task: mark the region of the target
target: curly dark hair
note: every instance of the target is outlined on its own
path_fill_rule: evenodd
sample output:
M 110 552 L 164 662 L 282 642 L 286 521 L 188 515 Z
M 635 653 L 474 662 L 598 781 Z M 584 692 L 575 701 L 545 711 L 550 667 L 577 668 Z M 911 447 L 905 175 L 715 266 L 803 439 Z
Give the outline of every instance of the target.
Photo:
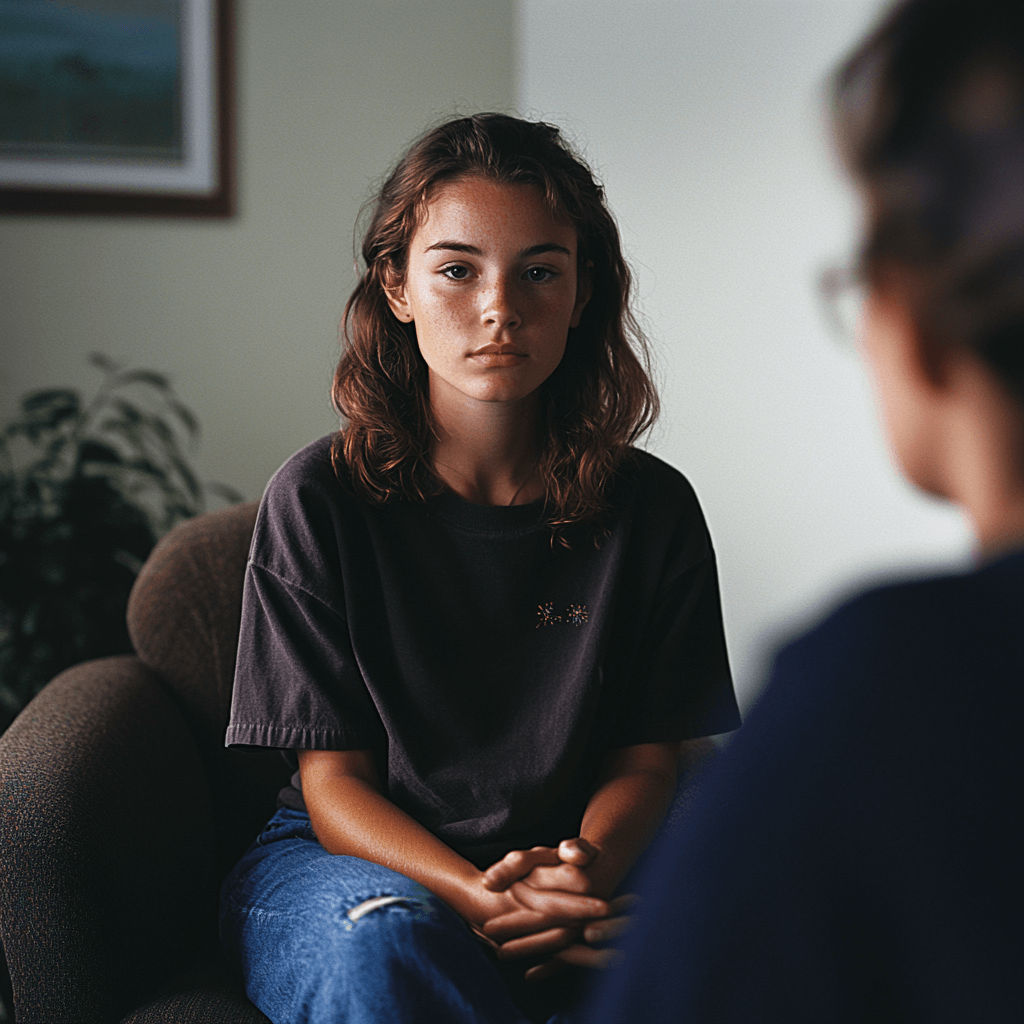
M 592 293 L 577 328 L 570 329 L 563 360 L 541 388 L 542 448 L 539 470 L 544 481 L 547 518 L 556 533 L 573 523 L 599 523 L 608 508 L 608 487 L 633 444 L 654 423 L 659 403 L 650 375 L 647 344 L 630 309 L 631 274 L 622 253 L 618 231 L 599 182 L 565 142 L 556 126 L 495 113 L 483 113 L 442 123 L 415 141 L 380 188 L 362 244 L 365 270 L 346 307 L 342 325 L 344 347 L 333 381 L 332 398 L 344 424 L 331 449 L 335 468 L 364 498 L 378 502 L 398 498 L 425 500 L 442 489 L 429 464 L 434 425 L 429 398 L 427 370 L 417 344 L 414 325 L 400 322 L 388 306 L 387 293 L 403 281 L 409 244 L 430 199 L 440 184 L 467 176 L 482 176 L 502 184 L 539 185 L 552 215 L 570 221 L 578 235 L 578 271 L 587 275 Z
M 871 284 L 895 283 L 930 345 L 968 345 L 1024 403 L 1024 2 L 1017 0 L 907 0 L 896 4 L 871 35 L 838 70 L 833 81 L 834 120 L 839 147 L 849 169 L 865 192 L 871 221 L 860 256 L 860 272 Z

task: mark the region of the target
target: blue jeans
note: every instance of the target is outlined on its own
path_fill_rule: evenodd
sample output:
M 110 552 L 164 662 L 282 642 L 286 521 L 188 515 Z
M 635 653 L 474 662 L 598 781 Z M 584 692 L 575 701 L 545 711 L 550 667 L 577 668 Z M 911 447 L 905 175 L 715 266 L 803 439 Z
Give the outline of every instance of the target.
M 568 1022 L 570 1017 L 556 1009 L 572 999 L 572 980 L 562 979 L 545 991 L 535 992 L 518 982 L 527 964 L 502 965 L 450 907 L 418 883 L 385 867 L 353 857 L 331 855 L 318 843 L 306 813 L 282 808 L 223 883 L 221 898 L 221 939 L 229 955 L 242 967 L 249 998 L 276 1024 L 417 1024 L 434 1021 L 453 1024 L 524 1024 L 528 1021 Z

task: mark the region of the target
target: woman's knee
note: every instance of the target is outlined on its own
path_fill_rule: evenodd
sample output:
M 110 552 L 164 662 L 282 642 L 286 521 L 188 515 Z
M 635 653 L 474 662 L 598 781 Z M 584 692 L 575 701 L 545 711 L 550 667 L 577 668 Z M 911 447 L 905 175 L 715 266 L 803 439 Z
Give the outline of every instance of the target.
M 427 892 L 419 893 L 406 891 L 370 897 L 344 910 L 332 938 L 336 961 L 343 968 L 341 972 L 353 982 L 360 982 L 365 975 L 373 975 L 382 981 L 394 971 L 406 976 L 411 966 L 428 963 L 439 950 L 459 939 L 459 933 L 466 928 L 442 902 Z
M 474 941 L 465 926 L 444 903 L 424 890 L 375 895 L 356 902 L 342 901 L 297 913 L 289 924 L 250 920 L 249 925 L 262 934 L 245 943 L 247 987 L 251 998 L 262 1007 L 285 1004 L 284 1020 L 378 1021 L 441 1000 L 457 998 L 458 986 L 452 975 L 454 958 L 469 939 L 470 955 Z M 463 947 L 461 958 L 465 963 L 467 950 Z
M 302 963 L 301 973 L 314 972 L 321 960 L 341 977 L 361 970 L 363 963 L 376 965 L 377 971 L 401 959 L 407 950 L 436 940 L 431 937 L 445 932 L 451 938 L 469 930 L 449 907 L 420 884 L 385 867 L 355 858 L 328 855 L 318 847 L 298 848 L 292 843 L 275 857 L 263 858 L 225 887 L 222 897 L 222 937 L 229 952 L 234 953 L 247 974 L 262 970 L 287 972 L 291 964 Z

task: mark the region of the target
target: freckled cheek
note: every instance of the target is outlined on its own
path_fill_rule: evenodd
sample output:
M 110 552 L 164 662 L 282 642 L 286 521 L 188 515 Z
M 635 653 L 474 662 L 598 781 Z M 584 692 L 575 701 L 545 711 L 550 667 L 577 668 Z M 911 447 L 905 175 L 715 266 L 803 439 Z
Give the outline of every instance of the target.
M 467 300 L 456 301 L 450 296 L 443 296 L 431 295 L 422 303 L 422 312 L 426 320 L 442 329 L 449 330 L 473 322 L 475 309 L 472 303 Z
M 439 366 L 447 362 L 459 360 L 470 336 L 473 322 L 471 316 L 465 309 L 453 306 L 451 302 L 426 302 L 421 304 L 415 318 L 417 339 L 422 356 L 430 363 Z

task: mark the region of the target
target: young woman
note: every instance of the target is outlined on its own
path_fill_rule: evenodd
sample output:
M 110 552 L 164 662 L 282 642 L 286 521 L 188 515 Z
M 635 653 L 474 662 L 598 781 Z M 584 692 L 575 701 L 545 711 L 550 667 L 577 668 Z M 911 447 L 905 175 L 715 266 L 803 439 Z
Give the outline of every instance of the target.
M 867 231 L 857 269 L 868 295 L 861 331 L 862 346 L 895 458 L 910 482 L 962 508 L 978 538 L 977 564 L 971 571 L 875 589 L 847 603 L 778 655 L 764 695 L 702 788 L 702 801 L 684 832 L 654 853 L 632 946 L 596 996 L 591 1022 L 831 1022 L 1018 1022 L 1024 1018 L 1020 814 L 1023 772 L 1020 734 L 1024 689 L 1024 4 L 1002 0 L 913 0 L 899 4 L 837 74 L 834 113 L 843 153 L 865 200 Z
M 673 791 L 680 754 L 690 762 L 706 749 L 705 737 L 738 724 L 723 638 L 713 551 L 695 496 L 681 474 L 632 446 L 656 414 L 656 396 L 643 364 L 643 343 L 629 311 L 629 273 L 600 187 L 551 126 L 487 113 L 442 124 L 414 144 L 381 188 L 363 244 L 365 271 L 345 311 L 345 346 L 332 391 L 344 427 L 292 457 L 269 484 L 258 519 L 247 580 L 228 744 L 270 746 L 291 752 L 298 767 L 278 812 L 223 886 L 222 937 L 243 968 L 250 997 L 274 1021 L 377 1021 L 514 1022 L 546 1019 L 569 998 L 560 967 L 600 963 L 606 954 L 592 946 L 616 930 L 616 889 L 660 821 Z

